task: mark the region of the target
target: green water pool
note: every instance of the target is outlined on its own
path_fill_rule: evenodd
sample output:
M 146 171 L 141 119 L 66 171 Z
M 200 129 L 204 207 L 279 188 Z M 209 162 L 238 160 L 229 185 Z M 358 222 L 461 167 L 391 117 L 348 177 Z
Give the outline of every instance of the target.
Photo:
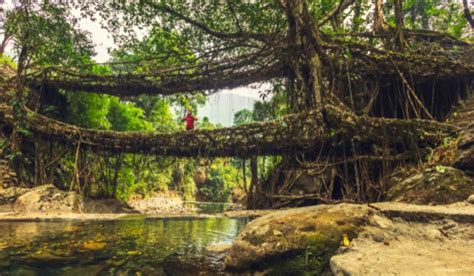
M 142 218 L 112 221 L 72 221 L 50 222 L 0 222 L 0 275 L 143 275 L 164 275 L 163 262 L 166 257 L 174 254 L 198 256 L 204 253 L 206 246 L 223 243 L 231 243 L 246 223 L 246 219 L 213 218 L 197 219 L 164 219 L 150 220 Z

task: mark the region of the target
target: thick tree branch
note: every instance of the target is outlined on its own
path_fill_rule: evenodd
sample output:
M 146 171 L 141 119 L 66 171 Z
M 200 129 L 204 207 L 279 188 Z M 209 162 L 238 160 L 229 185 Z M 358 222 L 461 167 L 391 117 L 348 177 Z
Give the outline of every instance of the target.
M 353 4 L 355 0 L 341 0 L 337 6 L 335 7 L 330 11 L 319 21 L 318 26 L 320 27 L 327 23 L 330 20 L 335 17 L 336 17 L 342 12 Z
M 177 17 L 182 20 L 188 24 L 193 26 L 199 29 L 212 36 L 222 39 L 240 39 L 244 38 L 248 39 L 252 39 L 263 42 L 267 41 L 269 36 L 264 34 L 252 33 L 241 31 L 233 33 L 228 33 L 220 32 L 213 30 L 206 25 L 200 22 L 182 14 L 179 12 L 166 5 L 160 5 L 159 8 L 164 12 Z

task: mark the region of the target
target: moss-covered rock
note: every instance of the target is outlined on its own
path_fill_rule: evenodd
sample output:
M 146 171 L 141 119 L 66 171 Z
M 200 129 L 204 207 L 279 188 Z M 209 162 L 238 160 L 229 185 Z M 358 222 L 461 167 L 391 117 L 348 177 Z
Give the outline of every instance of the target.
M 344 233 L 351 238 L 355 236 L 363 224 L 368 220 L 369 212 L 367 206 L 347 204 L 324 205 L 277 211 L 259 218 L 249 223 L 239 235 L 231 248 L 226 261 L 226 269 L 243 270 L 256 267 L 263 268 L 271 267 L 280 271 L 285 267 L 279 267 L 280 260 L 285 260 L 285 266 L 291 265 L 291 271 L 298 271 L 303 272 L 308 270 L 314 273 L 320 271 L 327 263 L 330 257 L 340 245 Z
M 474 178 L 468 175 L 463 171 L 450 167 L 438 165 L 424 170 L 420 172 L 413 174 L 392 187 L 388 190 L 387 195 L 388 200 L 418 204 L 447 204 L 465 200 L 468 196 L 474 193 Z

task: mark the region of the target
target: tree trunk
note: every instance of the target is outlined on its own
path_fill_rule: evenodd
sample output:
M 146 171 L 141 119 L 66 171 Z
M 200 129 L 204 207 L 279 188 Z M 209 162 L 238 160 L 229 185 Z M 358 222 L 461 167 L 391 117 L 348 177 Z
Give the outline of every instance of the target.
M 251 183 L 248 191 L 247 204 L 247 208 L 252 209 L 256 208 L 257 202 L 256 202 L 258 198 L 260 189 L 259 190 L 258 184 L 259 186 L 258 179 L 258 167 L 257 156 L 250 158 Z
M 402 51 L 404 42 L 403 33 L 403 28 L 404 24 L 403 19 L 403 5 L 402 0 L 395 0 L 395 16 L 396 26 L 395 43 L 397 47 L 397 50 Z
M 470 24 L 471 28 L 474 29 L 474 19 L 472 17 L 468 4 L 467 0 L 463 0 L 463 7 L 464 15 L 467 20 Z
M 0 54 L 4 54 L 6 47 L 7 46 L 10 39 L 10 36 L 5 33 L 4 32 L 4 37 L 1 43 L 0 44 Z
M 361 24 L 361 20 L 360 18 L 362 6 L 362 0 L 356 0 L 355 2 L 353 19 L 352 32 L 358 32 Z
M 320 49 L 321 41 L 319 31 L 313 18 L 309 12 L 306 2 L 302 0 L 286 1 L 286 11 L 289 28 L 288 32 L 289 42 L 289 48 L 294 50 L 288 62 L 292 70 L 292 75 L 295 79 L 296 88 L 293 90 L 295 95 L 289 95 L 294 99 L 295 106 L 291 109 L 300 111 L 322 106 L 323 97 L 322 86 L 321 62 L 319 54 L 323 52 Z
M 386 31 L 388 29 L 384 19 L 382 7 L 383 0 L 375 0 L 374 19 L 373 30 L 375 33 L 380 32 Z

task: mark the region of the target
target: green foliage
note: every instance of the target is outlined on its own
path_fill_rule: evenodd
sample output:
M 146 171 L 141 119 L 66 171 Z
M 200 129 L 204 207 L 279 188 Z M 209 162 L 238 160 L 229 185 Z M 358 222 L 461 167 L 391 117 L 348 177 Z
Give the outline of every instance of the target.
M 150 115 L 149 120 L 152 123 L 155 130 L 161 132 L 168 132 L 177 130 L 178 126 L 171 108 L 170 102 L 167 98 L 164 98 L 154 101 L 154 105 Z
M 156 78 L 160 80 L 162 74 L 157 73 L 157 70 L 162 70 L 174 66 L 181 66 L 185 64 L 195 64 L 196 58 L 188 43 L 179 32 L 155 26 L 150 30 L 149 34 L 139 41 L 129 41 L 121 48 L 112 52 L 112 60 L 115 64 L 112 66 L 113 72 L 130 72 L 137 73 L 156 74 Z M 197 106 L 205 104 L 206 98 L 202 93 L 197 93 L 192 95 L 181 94 L 168 97 L 154 96 L 141 96 L 131 100 L 139 107 L 143 109 L 148 120 L 152 122 L 156 130 L 169 132 L 177 129 L 176 123 L 171 123 L 175 119 L 170 108 L 173 105 L 180 107 L 184 110 L 192 110 L 196 115 Z
M 15 61 L 10 57 L 4 54 L 0 54 L 0 65 L 6 65 L 12 68 L 13 69 L 17 69 L 17 65 Z
M 132 102 L 121 102 L 117 97 L 79 92 L 66 93 L 68 105 L 68 122 L 82 127 L 122 131 L 154 131 L 154 123 L 146 120 L 144 110 L 138 107 Z M 158 112 L 170 112 L 163 107 L 161 110 L 158 108 L 151 119 L 159 117 Z M 172 122 L 171 120 L 168 126 L 171 126 Z
M 7 13 L 6 20 L 4 27 L 4 33 L 13 38 L 14 46 L 17 56 L 20 56 L 22 51 L 33 61 L 33 65 L 40 65 L 42 66 L 66 64 L 71 65 L 76 65 L 91 61 L 91 57 L 94 53 L 93 45 L 89 38 L 87 33 L 82 32 L 74 28 L 75 19 L 71 15 L 69 6 L 66 4 L 50 4 L 46 1 L 39 3 L 33 3 L 29 1 L 24 1 L 21 5 Z
M 138 108 L 134 103 L 122 103 L 116 98 L 111 98 L 109 102 L 109 109 L 107 114 L 107 118 L 111 125 L 111 130 L 124 131 L 152 131 L 153 129 L 152 124 L 144 119 L 144 113 L 143 109 Z
M 196 189 L 194 181 L 192 177 L 195 171 L 196 164 L 189 160 L 178 160 L 175 165 L 173 169 L 172 176 L 172 180 L 171 185 L 172 183 L 174 189 L 182 196 L 183 200 L 188 201 L 194 201 Z
M 68 92 L 66 96 L 68 104 L 68 109 L 67 122 L 83 127 L 101 129 L 110 129 L 111 125 L 106 116 L 109 112 L 110 100 L 110 96 L 107 96 L 81 92 Z
M 449 33 L 459 38 L 464 32 L 468 32 L 467 20 L 465 18 L 463 14 L 461 1 L 424 0 L 408 0 L 403 2 L 404 21 L 406 26 L 413 29 L 427 29 Z M 385 13 L 390 15 L 387 18 L 389 24 L 393 26 L 395 25 L 393 11 L 393 2 L 388 1 L 384 6 Z
M 213 129 L 217 127 L 220 127 L 220 125 L 215 125 L 210 122 L 208 117 L 205 117 L 198 121 L 197 127 L 200 129 Z
M 266 102 L 258 101 L 254 103 L 253 120 L 258 121 L 262 121 L 274 118 L 274 114 L 272 108 L 272 106 L 270 102 Z
M 285 17 L 276 1 L 232 1 L 227 4 L 217 1 L 143 1 L 135 2 L 113 2 L 106 4 L 93 2 L 84 6 L 84 13 L 93 16 L 100 14 L 107 19 L 106 27 L 120 43 L 126 44 L 136 39 L 136 28 L 154 26 L 166 31 L 177 31 L 188 45 L 194 49 L 201 49 L 211 44 L 217 45 L 221 42 L 200 28 L 193 28 L 183 22 L 182 18 L 177 13 L 191 17 L 198 22 L 206 25 L 214 31 L 228 33 L 243 31 L 262 33 L 269 33 L 277 29 L 281 29 L 286 23 Z M 128 32 L 128 36 L 121 35 L 122 31 Z M 169 13 L 169 7 L 173 9 L 176 13 Z M 230 49 L 230 51 L 239 51 L 240 49 Z M 126 16 L 121 17 L 122 13 Z
M 245 124 L 247 124 L 253 122 L 253 112 L 247 109 L 243 109 L 235 113 L 234 116 L 233 122 L 235 126 L 239 126 Z
M 139 194 L 146 198 L 155 192 L 168 190 L 168 186 L 172 180 L 172 171 L 170 166 L 160 166 L 161 163 L 166 161 L 148 156 L 143 156 L 127 154 L 124 159 L 124 163 L 119 172 L 118 183 L 120 183 L 117 192 L 117 196 L 119 199 L 126 200 L 133 194 Z
M 200 192 L 205 195 L 208 200 L 216 202 L 227 202 L 230 200 L 230 196 L 232 192 L 232 187 L 238 187 L 238 173 L 237 169 L 233 166 L 227 163 L 225 159 L 220 159 L 214 161 L 211 165 L 208 170 L 208 177 L 204 185 L 200 188 Z
M 447 167 L 441 165 L 437 165 L 436 164 L 435 169 L 438 173 L 442 173 L 441 174 L 446 172 L 446 169 Z

